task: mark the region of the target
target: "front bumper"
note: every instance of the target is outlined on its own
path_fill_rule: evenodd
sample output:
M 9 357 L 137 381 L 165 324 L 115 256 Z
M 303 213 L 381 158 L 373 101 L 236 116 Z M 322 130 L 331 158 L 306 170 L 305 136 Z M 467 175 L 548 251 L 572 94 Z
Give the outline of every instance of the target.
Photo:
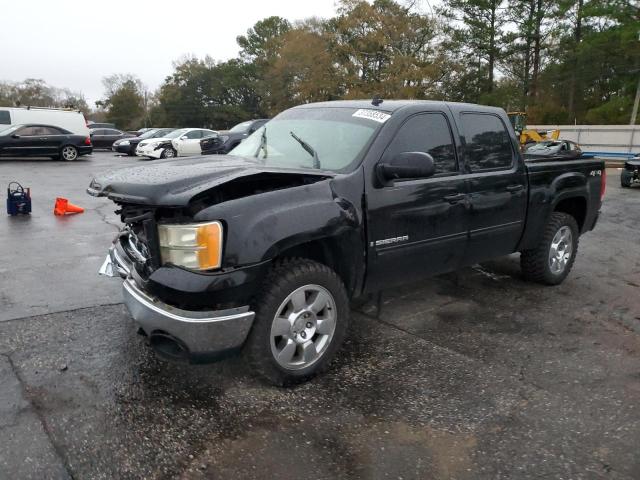
M 126 145 L 119 144 L 117 145 L 112 145 L 112 151 L 119 153 L 130 155 L 130 154 L 135 153 L 135 145 L 128 144 Z
M 141 156 L 159 159 L 164 149 L 160 148 L 157 149 L 154 147 L 145 146 L 141 147 L 139 145 L 136 149 L 136 155 Z
M 239 348 L 244 342 L 251 328 L 255 313 L 245 306 L 220 310 L 184 310 L 165 303 L 142 289 L 132 277 L 133 265 L 112 247 L 99 272 L 107 276 L 124 278 L 123 289 L 124 303 L 135 322 L 151 340 L 157 335 L 174 339 L 182 348 L 188 358 L 220 355 Z

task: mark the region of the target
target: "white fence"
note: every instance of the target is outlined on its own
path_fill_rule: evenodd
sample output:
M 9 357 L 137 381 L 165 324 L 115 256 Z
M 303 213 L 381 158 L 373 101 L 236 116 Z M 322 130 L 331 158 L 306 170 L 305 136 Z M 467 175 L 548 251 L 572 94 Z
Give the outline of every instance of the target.
M 627 125 L 530 125 L 528 128 L 541 131 L 559 129 L 560 131 L 560 138 L 573 141 L 579 144 L 584 152 L 636 153 L 640 153 L 640 125 L 631 126 Z

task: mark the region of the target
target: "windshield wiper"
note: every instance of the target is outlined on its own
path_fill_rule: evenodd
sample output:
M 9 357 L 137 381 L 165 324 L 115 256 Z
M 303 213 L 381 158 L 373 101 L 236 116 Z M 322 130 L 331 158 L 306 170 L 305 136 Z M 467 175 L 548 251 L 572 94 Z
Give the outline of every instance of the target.
M 299 137 L 292 131 L 290 131 L 290 134 L 304 149 L 308 153 L 313 157 L 313 167 L 316 169 L 321 169 L 320 159 L 316 151 L 306 142 Z
M 266 126 L 264 126 L 263 129 L 261 136 L 260 144 L 254 155 L 257 159 L 259 155 L 261 150 L 263 150 L 264 154 L 263 160 L 266 160 L 268 152 L 267 149 L 267 141 Z

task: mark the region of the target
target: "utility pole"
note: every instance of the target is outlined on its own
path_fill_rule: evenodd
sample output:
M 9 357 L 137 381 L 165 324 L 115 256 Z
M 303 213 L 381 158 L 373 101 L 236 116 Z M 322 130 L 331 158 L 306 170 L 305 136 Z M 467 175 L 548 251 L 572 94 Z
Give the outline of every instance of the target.
M 636 120 L 639 106 L 640 102 L 640 75 L 639 78 L 636 91 L 636 92 L 634 104 L 631 116 L 630 123 L 632 126 L 636 124 Z
M 640 101 L 640 69 L 637 69 L 636 72 L 639 75 L 634 104 L 630 121 L 630 125 L 635 125 Z M 640 31 L 638 31 L 638 41 L 640 41 Z M 636 61 L 636 66 L 638 66 L 639 61 Z

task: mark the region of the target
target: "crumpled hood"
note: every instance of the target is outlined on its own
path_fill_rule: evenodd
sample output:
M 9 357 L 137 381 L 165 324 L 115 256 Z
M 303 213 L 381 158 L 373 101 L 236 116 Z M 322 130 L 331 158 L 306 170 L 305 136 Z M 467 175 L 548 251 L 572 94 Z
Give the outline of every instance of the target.
M 98 176 L 92 180 L 87 191 L 92 196 L 107 197 L 113 201 L 154 206 L 170 206 L 179 207 L 186 206 L 195 195 L 237 178 L 266 172 L 296 175 L 315 175 L 328 178 L 334 176 L 330 172 L 305 169 L 288 169 L 265 166 L 257 160 L 227 155 L 222 157 L 192 157 L 159 161 L 144 165 L 122 169 Z

